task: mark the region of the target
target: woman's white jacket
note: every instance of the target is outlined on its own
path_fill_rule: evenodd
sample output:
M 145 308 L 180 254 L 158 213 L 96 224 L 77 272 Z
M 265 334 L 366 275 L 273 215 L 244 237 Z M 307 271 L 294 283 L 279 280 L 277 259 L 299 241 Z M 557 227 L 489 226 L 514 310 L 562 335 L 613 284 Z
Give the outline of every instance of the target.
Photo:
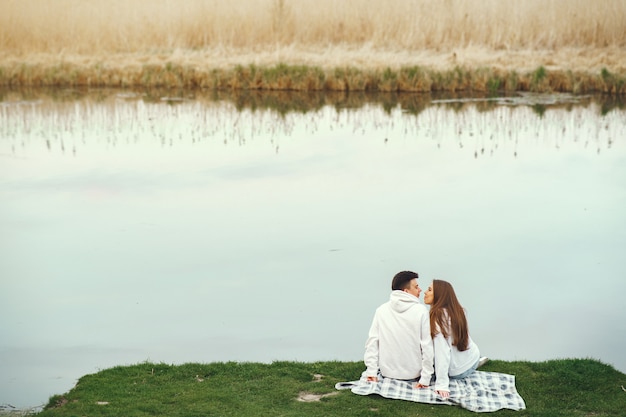
M 453 344 L 452 336 L 445 338 L 437 327 L 437 333 L 434 338 L 435 362 L 435 377 L 436 375 L 435 389 L 440 390 L 449 391 L 449 376 L 457 376 L 467 371 L 478 362 L 480 355 L 479 349 L 469 335 L 468 349 L 464 351 L 460 351 Z M 450 325 L 450 320 L 448 316 L 448 329 Z

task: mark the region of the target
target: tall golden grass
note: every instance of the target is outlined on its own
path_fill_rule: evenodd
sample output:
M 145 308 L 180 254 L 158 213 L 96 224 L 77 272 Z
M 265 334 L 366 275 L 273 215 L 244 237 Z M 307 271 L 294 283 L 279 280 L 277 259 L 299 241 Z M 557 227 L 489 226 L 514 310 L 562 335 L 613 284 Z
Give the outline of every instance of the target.
M 566 47 L 587 47 L 626 46 L 626 2 L 621 0 L 448 0 L 186 0 L 2 0 L 0 18 L 0 48 L 13 53 L 60 52 L 85 54 L 215 48 L 247 48 L 252 49 L 294 45 L 314 48 L 345 44 L 355 47 L 389 48 L 396 50 L 447 49 L 481 46 L 496 50 L 519 49 L 550 49 Z
M 325 71 L 349 66 L 365 70 L 419 66 L 439 70 L 483 68 L 505 71 L 530 72 L 542 66 L 548 70 L 601 73 L 602 68 L 619 75 L 626 74 L 626 0 L 421 0 L 183 0 L 0 0 L 0 73 L 0 79 L 28 68 L 32 71 L 67 66 L 79 77 L 84 68 L 117 69 L 119 79 L 130 78 L 124 71 L 135 71 L 146 66 L 163 66 L 168 63 L 191 69 L 231 69 L 238 65 L 272 66 L 280 63 L 318 67 Z

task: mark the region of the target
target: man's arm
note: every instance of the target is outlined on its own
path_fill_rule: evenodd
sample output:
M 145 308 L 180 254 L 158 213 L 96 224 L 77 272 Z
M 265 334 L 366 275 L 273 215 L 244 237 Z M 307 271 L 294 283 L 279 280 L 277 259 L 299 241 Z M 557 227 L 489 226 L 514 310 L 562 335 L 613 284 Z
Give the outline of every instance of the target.
M 377 316 L 375 315 L 368 334 L 368 338 L 366 342 L 365 349 L 364 361 L 367 368 L 366 371 L 367 381 L 378 381 L 377 377 L 379 368 L 379 336 Z

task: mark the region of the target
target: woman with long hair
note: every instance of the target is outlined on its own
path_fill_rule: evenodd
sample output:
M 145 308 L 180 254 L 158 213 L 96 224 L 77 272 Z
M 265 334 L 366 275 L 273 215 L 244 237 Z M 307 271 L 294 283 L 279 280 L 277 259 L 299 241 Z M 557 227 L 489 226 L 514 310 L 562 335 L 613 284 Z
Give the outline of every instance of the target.
M 430 305 L 430 323 L 431 335 L 433 339 L 435 355 L 434 359 L 435 371 L 435 390 L 442 398 L 448 398 L 450 393 L 449 386 L 449 379 L 460 379 L 468 376 L 477 369 L 480 358 L 479 348 L 470 337 L 466 315 L 456 296 L 455 292 L 451 284 L 442 280 L 434 280 L 425 292 L 424 303 Z

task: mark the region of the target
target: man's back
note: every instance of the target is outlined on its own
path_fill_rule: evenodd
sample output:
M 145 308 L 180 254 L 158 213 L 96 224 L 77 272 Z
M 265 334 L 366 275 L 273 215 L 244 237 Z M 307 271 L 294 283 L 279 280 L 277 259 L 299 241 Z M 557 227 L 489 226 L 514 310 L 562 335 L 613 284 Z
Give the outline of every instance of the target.
M 401 290 L 393 290 L 389 301 L 377 308 L 366 345 L 365 361 L 368 376 L 376 376 L 379 368 L 384 377 L 399 379 L 420 379 L 420 383 L 429 384 L 433 371 L 433 350 L 430 329 L 428 311 L 416 296 Z

